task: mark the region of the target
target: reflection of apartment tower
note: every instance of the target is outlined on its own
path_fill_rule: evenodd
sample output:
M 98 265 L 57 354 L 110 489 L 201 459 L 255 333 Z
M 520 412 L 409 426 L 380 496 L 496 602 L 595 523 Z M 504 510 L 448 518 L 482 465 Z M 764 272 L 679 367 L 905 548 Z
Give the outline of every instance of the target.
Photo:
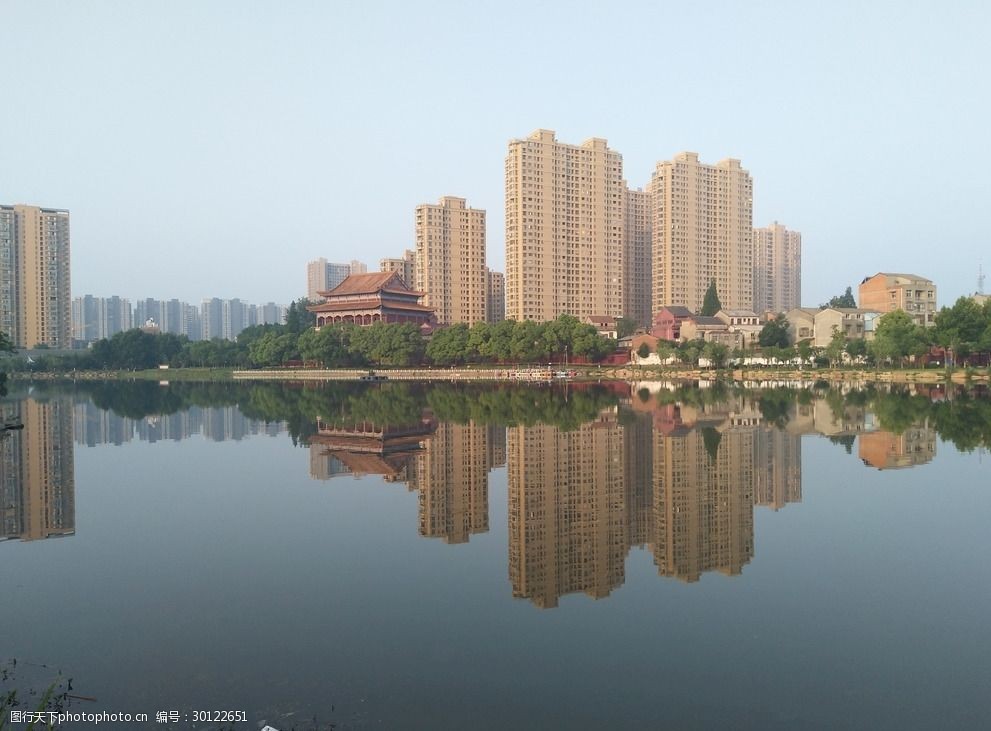
M 701 309 L 706 290 L 714 280 L 721 304 L 726 309 L 753 310 L 753 274 L 752 179 L 739 160 L 725 159 L 714 165 L 700 164 L 697 153 L 683 151 L 669 161 L 658 162 L 650 182 L 653 297 L 653 312 L 669 305 L 683 305 L 696 312 Z
M 72 322 L 70 284 L 70 236 L 68 211 L 22 205 L 0 205 L 0 327 L 17 347 L 33 347 L 39 344 L 57 348 L 69 348 L 72 344 Z
M 624 286 L 624 316 L 635 321 L 639 327 L 649 327 L 652 318 L 651 299 L 652 278 L 651 271 L 650 197 L 648 191 L 625 189 L 625 225 Z
M 467 207 L 465 199 L 445 195 L 438 204 L 422 204 L 417 206 L 415 216 L 416 243 L 415 278 L 419 287 L 426 293 L 424 304 L 435 309 L 439 324 L 472 323 L 486 320 L 485 211 Z
M 667 436 L 655 430 L 653 455 L 654 463 L 654 559 L 661 576 L 672 576 L 688 582 L 697 581 L 704 572 L 718 570 L 729 575 L 739 574 L 753 556 L 753 538 L 754 428 L 750 426 L 730 427 L 722 431 L 709 426 L 690 430 L 680 429 Z
M 597 420 L 567 432 L 550 425 L 508 427 L 507 441 L 509 509 L 509 571 L 514 597 L 528 598 L 540 608 L 556 607 L 560 595 L 582 591 L 596 598 L 604 597 L 624 582 L 624 563 L 627 550 L 626 509 L 624 502 L 624 433 L 613 413 L 605 413 Z
M 400 275 L 407 286 L 412 289 L 418 289 L 415 283 L 415 263 L 416 255 L 415 251 L 406 249 L 402 258 L 385 258 L 380 260 L 380 272 L 396 272 Z
M 419 533 L 424 537 L 442 537 L 445 542 L 453 544 L 468 542 L 470 534 L 488 532 L 488 426 L 443 422 L 438 425 L 435 433 L 424 441 L 424 451 L 416 462 L 415 475 L 412 486 L 419 490 Z
M 505 277 L 503 273 L 491 271 L 486 267 L 486 321 L 490 323 L 497 323 L 505 320 L 506 303 L 505 286 Z
M 494 424 L 488 427 L 488 446 L 489 450 L 488 457 L 488 462 L 490 469 L 506 466 L 507 459 L 506 448 L 506 425 Z
M 67 399 L 44 402 L 29 400 L 16 403 L 13 416 L 20 419 L 24 426 L 23 430 L 10 433 L 0 441 L 0 538 L 18 538 L 30 540 L 74 533 L 75 527 L 73 441 L 73 406 Z
M 936 431 L 926 423 L 911 426 L 899 435 L 888 431 L 877 431 L 861 434 L 858 441 L 858 455 L 864 464 L 879 469 L 900 469 L 918 466 L 931 462 L 936 453 Z
M 627 412 L 627 419 L 624 426 L 624 451 L 623 455 L 625 476 L 627 520 L 630 546 L 643 546 L 650 540 L 652 523 L 653 457 L 653 419 L 651 413 L 635 412 Z
M 753 262 L 753 310 L 758 313 L 768 312 L 783 313 L 801 306 L 801 233 L 787 229 L 775 221 L 770 227 L 755 228 L 753 232 L 754 257 Z
M 591 316 L 622 316 L 624 303 L 623 270 L 625 189 L 621 154 L 607 147 L 606 139 L 592 138 L 577 146 L 557 142 L 553 131 L 539 129 L 525 139 L 511 140 L 506 161 L 506 319 L 546 321 L 566 312 L 581 319 Z
M 328 480 L 341 475 L 350 474 L 350 470 L 336 457 L 330 454 L 322 444 L 309 444 L 310 460 L 310 478 L 316 480 Z
M 800 503 L 802 499 L 801 478 L 801 437 L 781 429 L 769 428 L 759 428 L 755 432 L 754 505 L 769 507 L 776 511 L 790 503 Z
M 358 264 L 364 270 L 368 268 L 356 261 L 351 264 L 328 262 L 324 257 L 307 263 L 307 299 L 311 302 L 318 302 L 322 300 L 318 292 L 330 290 L 337 286 L 352 273 L 359 273 L 358 271 L 352 272 L 352 264 Z

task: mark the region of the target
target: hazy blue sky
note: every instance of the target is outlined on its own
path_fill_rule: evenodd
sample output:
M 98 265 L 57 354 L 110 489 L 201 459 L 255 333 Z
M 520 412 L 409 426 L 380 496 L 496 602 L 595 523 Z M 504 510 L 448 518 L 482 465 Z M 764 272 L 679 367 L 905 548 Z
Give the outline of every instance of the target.
M 754 225 L 779 221 L 803 233 L 803 301 L 811 306 L 881 270 L 914 272 L 936 280 L 941 304 L 975 290 L 978 261 L 989 271 L 991 2 L 713 2 L 602 3 L 338 2 L 52 2 L 0 0 L 0 66 L 4 77 L 0 132 L 0 202 L 65 207 L 72 212 L 73 294 L 199 298 L 213 296 L 285 302 L 305 292 L 305 263 L 312 259 L 377 261 L 413 245 L 413 207 L 453 194 L 488 212 L 488 260 L 499 271 L 504 263 L 504 158 L 508 140 L 548 127 L 567 143 L 598 135 L 623 154 L 626 179 L 643 186 L 656 162 L 683 150 L 697 151 L 704 162 L 739 157 L 755 179 Z

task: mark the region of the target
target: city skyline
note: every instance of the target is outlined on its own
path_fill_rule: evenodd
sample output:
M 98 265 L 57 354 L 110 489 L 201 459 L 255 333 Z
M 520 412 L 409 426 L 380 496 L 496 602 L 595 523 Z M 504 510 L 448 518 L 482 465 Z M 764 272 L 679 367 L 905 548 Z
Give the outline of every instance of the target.
M 456 192 L 488 212 L 488 267 L 504 272 L 503 161 L 507 142 L 538 128 L 553 128 L 564 141 L 601 137 L 623 155 L 624 175 L 632 188 L 645 185 L 656 162 L 693 149 L 704 160 L 739 158 L 754 178 L 754 226 L 780 220 L 803 234 L 803 305 L 818 304 L 880 271 L 922 271 L 939 285 L 945 304 L 974 291 L 987 236 L 974 203 L 987 197 L 991 186 L 979 173 L 991 153 L 975 144 L 988 103 L 977 89 L 990 57 L 981 35 L 991 11 L 977 2 L 947 7 L 856 7 L 849 3 L 813 9 L 774 4 L 755 8 L 726 6 L 715 24 L 706 9 L 639 5 L 609 11 L 617 32 L 602 39 L 595 25 L 561 4 L 527 9 L 523 31 L 512 3 L 495 10 L 445 5 L 445 13 L 383 2 L 370 12 L 343 5 L 276 7 L 181 3 L 153 9 L 9 2 L 4 21 L 15 31 L 0 52 L 0 61 L 18 78 L 26 112 L 0 120 L 5 146 L 0 181 L 4 201 L 68 209 L 73 215 L 73 286 L 75 291 L 132 297 L 177 281 L 175 296 L 194 302 L 206 291 L 256 301 L 288 301 L 300 296 L 299 270 L 312 259 L 378 261 L 414 245 L 410 214 L 417 204 Z M 707 53 L 697 53 L 698 33 L 666 35 L 665 57 L 692 61 L 659 68 L 651 50 L 660 28 L 704 28 Z M 444 97 L 417 83 L 451 70 L 470 94 Z M 46 114 L 45 95 L 55 88 L 73 114 Z M 405 34 L 421 34 L 429 51 L 406 53 Z M 564 51 L 594 41 L 601 51 L 583 58 Z M 243 215 L 279 200 L 279 217 Z M 580 77 L 599 91 L 593 105 L 574 83 Z M 768 26 L 779 30 L 777 44 L 759 43 Z M 377 196 L 353 196 L 353 190 L 375 185 Z M 414 114 L 426 98 L 432 105 L 431 115 Z M 547 83 L 528 84 L 539 66 Z M 932 258 L 934 243 L 954 256 Z M 847 175 L 855 160 L 867 174 Z M 515 53 L 502 53 L 505 39 L 512 39 Z

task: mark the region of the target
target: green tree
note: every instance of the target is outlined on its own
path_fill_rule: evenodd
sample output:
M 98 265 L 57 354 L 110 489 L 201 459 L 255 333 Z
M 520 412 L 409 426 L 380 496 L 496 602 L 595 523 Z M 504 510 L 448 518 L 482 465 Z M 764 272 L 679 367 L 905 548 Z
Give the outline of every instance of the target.
M 828 307 L 841 308 L 856 308 L 856 301 L 852 291 L 852 287 L 848 286 L 843 295 L 832 297 L 828 302 L 821 305 L 819 309 L 824 309 Z
M 840 328 L 834 326 L 830 341 L 826 347 L 824 352 L 826 357 L 829 361 L 831 367 L 835 367 L 838 361 L 840 361 L 846 345 L 846 340 L 845 335 Z
M 921 326 L 915 324 L 909 315 L 901 310 L 896 310 L 886 314 L 879 318 L 876 329 L 875 337 L 869 347 L 877 362 L 885 361 L 898 362 L 900 366 L 904 365 L 905 358 L 922 354 L 926 349 L 926 337 Z
M 662 363 L 666 363 L 671 357 L 678 354 L 678 344 L 668 340 L 661 339 L 658 341 L 656 351 Z
M 688 340 L 681 343 L 678 348 L 678 358 L 684 363 L 693 367 L 698 366 L 702 351 L 706 344 L 701 340 Z
M 704 296 L 702 308 L 700 314 L 703 316 L 714 316 L 722 307 L 718 295 L 715 280 L 712 280 Z
M 982 342 L 991 322 L 984 308 L 968 297 L 960 297 L 952 307 L 944 307 L 936 315 L 932 335 L 935 343 L 951 350 L 953 357 L 965 357 L 981 348 Z
M 307 307 L 312 304 L 307 298 L 301 298 L 290 303 L 287 314 L 286 325 L 287 331 L 298 334 L 316 325 L 316 314 L 308 311 Z
M 16 352 L 12 342 L 5 332 L 0 331 L 0 354 L 7 353 L 11 353 Z
M 774 347 L 785 347 L 789 345 L 789 341 L 788 323 L 782 314 L 767 322 L 762 328 L 758 336 L 758 342 L 761 348 Z
M 847 342 L 845 349 L 848 355 L 855 360 L 867 355 L 867 341 L 863 338 L 853 338 Z
M 721 368 L 725 366 L 729 351 L 727 346 L 723 344 L 715 342 L 707 342 L 702 349 L 702 356 L 706 358 L 712 367 Z
M 434 332 L 429 343 L 426 348 L 426 355 L 434 364 L 441 365 L 461 364 L 466 362 L 470 353 L 469 348 L 470 333 L 468 325 L 463 323 L 459 323 L 438 330 Z
M 650 349 L 647 343 L 641 343 L 636 352 L 639 358 L 643 359 L 647 358 L 650 354 Z
M 797 343 L 796 348 L 797 355 L 801 360 L 803 365 L 807 363 L 814 356 L 813 348 L 810 340 L 806 339 Z
M 622 317 L 617 320 L 617 334 L 619 338 L 623 338 L 635 333 L 638 328 L 638 324 L 633 318 Z
M 344 326 L 338 325 L 325 325 L 319 330 L 309 329 L 300 334 L 297 341 L 297 345 L 301 358 L 305 361 L 315 361 L 326 367 L 339 367 L 351 365 L 354 359 L 349 348 L 350 334 L 356 326 L 349 324 Z

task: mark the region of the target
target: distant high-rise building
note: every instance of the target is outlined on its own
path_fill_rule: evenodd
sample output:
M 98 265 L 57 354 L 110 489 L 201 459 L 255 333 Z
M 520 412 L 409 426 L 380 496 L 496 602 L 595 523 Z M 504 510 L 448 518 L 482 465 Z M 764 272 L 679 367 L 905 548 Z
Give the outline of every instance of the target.
M 396 272 L 400 274 L 407 286 L 414 290 L 418 288 L 415 283 L 415 268 L 416 254 L 414 250 L 406 249 L 402 258 L 384 258 L 380 260 L 380 272 Z
M 105 298 L 86 295 L 72 300 L 72 312 L 73 340 L 86 343 L 111 337 L 117 333 L 132 328 L 132 309 L 130 301 L 116 296 Z
M 486 320 L 485 211 L 467 207 L 465 199 L 445 195 L 437 205 L 423 204 L 416 208 L 416 235 L 415 278 L 421 290 L 426 293 L 424 304 L 435 309 L 438 323 L 443 324 L 465 323 L 470 324 Z
M 367 265 L 357 260 L 351 260 L 348 265 L 349 269 L 348 274 L 363 274 L 368 272 L 368 268 Z
M 505 284 L 505 274 L 492 271 L 486 268 L 486 321 L 490 323 L 497 323 L 505 320 L 506 305 Z
M 201 310 L 201 339 L 206 340 L 210 340 L 223 337 L 223 301 L 217 298 L 203 299 Z
M 624 317 L 634 320 L 639 327 L 646 328 L 650 325 L 653 313 L 651 306 L 651 265 L 650 202 L 649 191 L 625 189 L 625 202 L 624 307 Z
M 758 313 L 771 312 L 782 313 L 801 306 L 801 233 L 787 229 L 775 221 L 770 227 L 755 228 L 753 234 L 753 310 Z
M 507 319 L 547 321 L 566 313 L 581 319 L 591 316 L 622 316 L 624 303 L 624 212 L 626 205 L 621 154 L 609 148 L 605 139 L 592 138 L 577 146 L 558 142 L 553 131 L 539 129 L 525 139 L 511 140 L 506 161 L 506 315 Z
M 284 324 L 286 319 L 286 314 L 287 307 L 270 302 L 263 305 L 259 306 L 258 323 L 263 325 L 268 324 Z
M 705 293 L 714 280 L 723 309 L 753 310 L 753 270 L 752 179 L 737 159 L 725 159 L 714 165 L 701 164 L 695 152 L 681 152 L 671 160 L 658 162 L 650 182 L 652 278 L 653 282 L 652 309 L 656 312 L 667 305 L 682 305 L 696 312 L 701 309 Z
M 23 205 L 0 205 L 0 327 L 17 347 L 31 347 L 42 345 L 57 348 L 69 348 L 72 343 L 72 314 L 70 284 L 70 244 L 69 211 Z
M 312 302 L 317 302 L 321 300 L 319 292 L 333 289 L 341 283 L 352 273 L 364 273 L 368 267 L 355 260 L 349 263 L 338 263 L 328 262 L 324 257 L 307 263 L 307 299 Z M 362 271 L 351 271 L 358 268 Z

